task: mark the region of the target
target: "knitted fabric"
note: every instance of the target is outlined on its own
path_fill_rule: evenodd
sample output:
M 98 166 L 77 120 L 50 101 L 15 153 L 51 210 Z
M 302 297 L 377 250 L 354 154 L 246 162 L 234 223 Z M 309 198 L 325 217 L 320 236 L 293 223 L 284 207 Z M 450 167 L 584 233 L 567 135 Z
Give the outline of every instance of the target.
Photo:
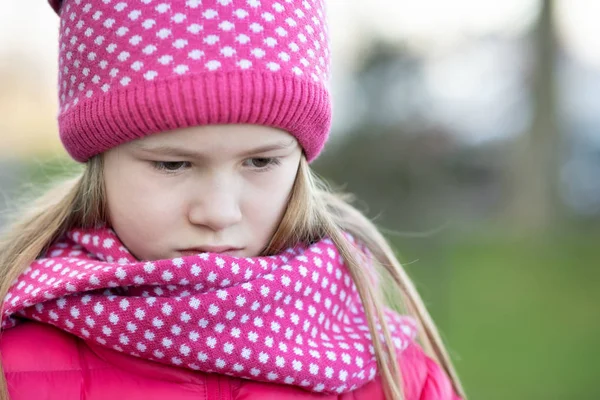
M 331 122 L 331 101 L 327 86 L 330 73 L 330 49 L 323 0 L 62 0 L 49 0 L 60 16 L 59 87 L 59 131 L 64 146 L 74 159 L 82 161 L 122 143 L 151 134 L 186 127 L 211 124 L 257 124 L 280 128 L 294 135 L 302 146 L 309 161 L 314 160 L 326 142 Z
M 120 242 L 112 230 L 102 228 L 93 230 L 73 229 L 62 242 L 50 248 L 46 257 L 34 261 L 12 286 L 6 299 L 2 322 L 4 330 L 14 326 L 20 318 L 33 319 L 54 325 L 87 341 L 93 341 L 117 351 L 171 365 L 262 381 L 293 385 L 317 392 L 340 393 L 355 389 L 373 379 L 376 373 L 376 362 L 364 311 L 355 286 L 337 249 L 328 238 L 308 247 L 300 246 L 271 257 L 239 258 L 211 253 L 150 262 L 138 262 Z M 386 318 L 396 349 L 401 352 L 415 338 L 416 326 L 411 318 L 398 316 L 388 309 Z

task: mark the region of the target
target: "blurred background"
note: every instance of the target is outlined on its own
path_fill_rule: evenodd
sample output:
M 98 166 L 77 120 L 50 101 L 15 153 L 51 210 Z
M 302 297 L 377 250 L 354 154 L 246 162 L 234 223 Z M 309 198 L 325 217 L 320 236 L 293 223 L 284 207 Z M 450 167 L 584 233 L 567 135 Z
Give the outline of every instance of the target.
M 337 188 L 356 194 L 358 206 L 383 227 L 438 323 L 471 399 L 599 399 L 600 321 L 599 305 L 600 251 L 600 2 L 596 0 L 368 0 L 328 0 L 334 58 L 333 87 L 335 106 L 334 127 L 327 149 L 313 166 Z M 0 229 L 8 210 L 19 204 L 19 194 L 77 166 L 67 159 L 58 139 L 56 117 L 57 38 L 58 20 L 44 0 L 6 1 L 0 13 Z

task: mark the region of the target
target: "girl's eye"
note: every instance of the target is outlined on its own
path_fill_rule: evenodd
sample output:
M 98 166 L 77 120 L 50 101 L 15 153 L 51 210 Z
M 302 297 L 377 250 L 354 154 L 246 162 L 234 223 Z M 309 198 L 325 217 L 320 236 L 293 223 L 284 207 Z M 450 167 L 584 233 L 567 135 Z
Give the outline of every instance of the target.
M 153 161 L 153 167 L 161 171 L 170 172 L 178 172 L 190 167 L 190 162 L 180 161 Z
M 272 158 L 252 158 L 248 160 L 247 161 L 250 167 L 263 171 L 270 169 L 272 167 L 280 164 L 280 160 L 278 158 L 274 158 L 270 157 Z

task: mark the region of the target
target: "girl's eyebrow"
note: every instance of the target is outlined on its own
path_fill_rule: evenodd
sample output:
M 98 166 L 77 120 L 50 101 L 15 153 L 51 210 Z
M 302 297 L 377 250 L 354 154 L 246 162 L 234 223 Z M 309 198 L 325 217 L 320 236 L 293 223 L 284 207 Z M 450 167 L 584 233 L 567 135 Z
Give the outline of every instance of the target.
M 201 159 L 210 157 L 207 154 L 189 149 L 168 145 L 153 145 L 139 142 L 134 144 L 135 148 L 145 152 L 163 156 L 171 156 Z M 284 150 L 293 148 L 296 141 L 292 139 L 288 142 L 284 142 L 282 141 L 263 146 L 257 147 L 243 152 L 239 156 L 247 156 L 264 153 L 277 150 Z

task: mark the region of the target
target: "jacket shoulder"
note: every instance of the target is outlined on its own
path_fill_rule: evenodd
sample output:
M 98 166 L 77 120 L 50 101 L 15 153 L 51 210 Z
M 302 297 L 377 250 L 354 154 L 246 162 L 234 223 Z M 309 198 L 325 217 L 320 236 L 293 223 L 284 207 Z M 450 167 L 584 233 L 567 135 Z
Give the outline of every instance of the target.
M 76 370 L 80 369 L 80 362 L 77 349 L 77 338 L 48 325 L 32 322 L 25 322 L 3 332 L 0 338 L 0 352 L 5 373 L 14 373 L 39 370 L 58 371 Z
M 423 351 L 419 345 L 415 343 L 411 343 L 399 356 L 399 360 L 404 382 L 404 388 L 406 400 L 460 400 L 453 390 L 452 382 L 441 367 Z
M 75 336 L 49 325 L 27 321 L 5 331 L 0 339 L 0 353 L 11 400 L 28 400 L 42 398 L 49 400 L 78 400 L 82 398 L 89 400 L 97 400 L 122 397 L 132 400 L 195 399 L 203 399 L 202 395 L 206 392 L 208 378 L 205 374 L 197 373 L 144 360 L 117 352 L 82 340 Z

